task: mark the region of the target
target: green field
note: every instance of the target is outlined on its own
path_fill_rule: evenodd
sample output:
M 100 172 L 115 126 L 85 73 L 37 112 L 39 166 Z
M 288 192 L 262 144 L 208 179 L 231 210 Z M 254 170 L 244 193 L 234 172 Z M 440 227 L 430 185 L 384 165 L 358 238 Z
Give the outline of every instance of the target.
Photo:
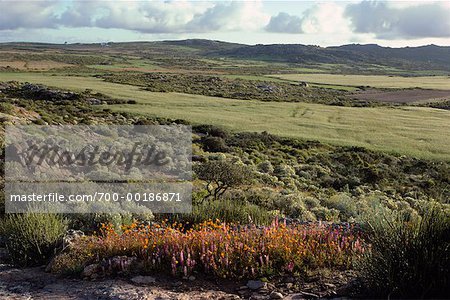
M 445 110 L 416 107 L 405 107 L 391 108 L 387 107 L 369 108 L 343 107 L 303 103 L 288 103 L 239 100 L 173 93 L 156 93 L 144 91 L 135 86 L 116 84 L 89 77 L 50 76 L 36 73 L 0 73 L 0 81 L 12 80 L 33 82 L 61 88 L 77 90 L 91 89 L 116 98 L 138 100 L 138 105 L 108 105 L 111 109 L 155 116 L 182 119 L 197 123 L 215 124 L 239 131 L 267 131 L 276 135 L 315 140 L 340 145 L 352 145 L 366 147 L 372 149 L 432 159 L 439 159 L 450 161 L 450 112 Z
M 431 89 L 439 89 L 450 90 L 450 76 L 430 76 L 410 77 L 392 76 L 370 75 L 348 75 L 326 74 L 284 74 L 280 75 L 270 75 L 270 77 L 281 78 L 286 80 L 299 81 L 303 81 L 311 83 L 351 86 L 368 86 L 382 88 L 413 88 L 415 87 Z

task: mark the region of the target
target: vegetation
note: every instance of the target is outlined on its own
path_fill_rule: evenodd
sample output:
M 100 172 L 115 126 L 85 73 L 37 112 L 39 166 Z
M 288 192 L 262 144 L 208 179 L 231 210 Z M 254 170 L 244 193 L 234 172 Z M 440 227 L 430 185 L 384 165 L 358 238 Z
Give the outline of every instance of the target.
M 151 73 L 130 73 L 122 72 L 118 74 L 111 74 L 101 77 L 110 82 L 141 86 L 146 90 L 153 92 L 174 92 L 227 98 L 249 100 L 273 101 L 282 102 L 301 102 L 318 103 L 344 106 L 365 106 L 376 105 L 376 102 L 353 101 L 346 97 L 347 93 L 343 92 L 346 87 L 330 89 L 313 87 L 303 87 L 300 82 L 277 82 L 260 80 L 252 80 L 239 78 L 231 79 L 220 76 L 191 75 L 175 74 Z
M 5 243 L 9 253 L 11 261 L 15 264 L 20 266 L 39 265 L 46 263 L 56 252 L 67 229 L 67 223 L 61 216 L 53 214 L 41 213 L 30 213 L 28 214 L 19 214 L 2 217 L 0 221 L 0 233 L 5 239 Z
M 100 236 L 94 236 L 83 238 L 68 252 L 57 257 L 53 265 L 54 271 L 63 272 L 68 269 L 75 270 L 80 266 L 99 262 L 115 256 L 137 256 L 143 271 L 170 271 L 172 275 L 190 275 L 195 271 L 224 278 L 251 278 L 270 275 L 279 272 L 293 273 L 298 272 L 304 273 L 306 269 L 324 267 L 333 268 L 350 267 L 355 259 L 364 252 L 364 245 L 360 238 L 351 232 L 341 228 L 312 228 L 300 226 L 287 226 L 275 223 L 271 226 L 261 229 L 250 227 L 241 228 L 234 226 L 209 221 L 198 225 L 186 231 L 181 224 L 140 226 L 135 224 L 124 228 L 122 234 L 117 233 L 112 227 L 105 225 Z
M 202 40 L 99 45 L 74 45 L 16 44 L 0 45 L 0 81 L 17 80 L 12 82 L 0 82 L 0 172 L 4 172 L 4 125 L 19 124 L 125 124 L 129 125 L 190 124 L 193 130 L 193 210 L 186 214 L 71 214 L 64 216 L 47 214 L 0 215 L 0 240 L 5 242 L 13 264 L 20 265 L 41 265 L 52 261 L 49 268 L 58 273 L 81 275 L 87 269 L 105 275 L 160 272 L 185 277 L 197 272 L 229 279 L 291 277 L 305 279 L 310 271 L 327 268 L 333 272 L 347 270 L 359 276 L 368 297 L 444 297 L 449 294 L 450 154 L 448 101 L 414 104 L 378 103 L 371 100 L 357 101 L 352 93 L 398 91 L 402 88 L 415 87 L 448 89 L 446 49 L 433 46 L 400 50 L 358 45 L 323 48 L 311 46 L 250 46 Z M 66 247 L 60 246 L 68 228 L 85 232 Z M 4 189 L 4 174 L 0 173 L 0 188 Z M 4 195 L 0 192 L 0 207 L 4 208 Z M 441 76 L 411 77 L 431 74 Z
M 366 258 L 362 265 L 363 277 L 366 281 L 370 292 L 377 296 L 401 298 L 432 298 L 448 296 L 450 291 L 450 258 L 448 254 L 450 249 L 450 210 L 442 210 L 441 206 L 435 205 L 425 212 L 423 218 L 412 219 L 401 214 L 387 211 L 372 216 L 368 223 L 368 241 L 371 246 L 371 251 L 366 252 Z
M 249 100 L 245 101 L 174 93 L 154 93 L 143 91 L 136 87 L 105 82 L 95 78 L 52 76 L 22 73 L 0 73 L 0 80 L 16 80 L 40 83 L 81 92 L 87 88 L 116 99 L 134 100 L 139 104 L 117 105 L 109 105 L 100 107 L 120 113 L 125 112 L 154 117 L 185 120 L 197 124 L 211 124 L 223 126 L 237 132 L 259 132 L 264 131 L 281 136 L 311 140 L 316 140 L 337 145 L 359 146 L 377 150 L 429 159 L 450 160 L 448 134 L 450 124 L 448 116 L 449 112 L 444 110 L 408 106 L 397 108 L 380 107 L 372 108 L 341 107 L 303 103 L 285 103 L 265 102 Z

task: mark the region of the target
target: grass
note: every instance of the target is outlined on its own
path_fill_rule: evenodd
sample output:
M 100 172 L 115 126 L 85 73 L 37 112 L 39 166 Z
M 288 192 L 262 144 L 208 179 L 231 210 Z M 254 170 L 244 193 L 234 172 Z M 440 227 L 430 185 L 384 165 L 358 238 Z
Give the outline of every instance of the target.
M 450 111 L 420 107 L 407 107 L 391 108 L 387 107 L 367 108 L 343 107 L 304 103 L 286 103 L 237 100 L 175 93 L 154 93 L 141 90 L 137 87 L 106 82 L 96 78 L 68 76 L 48 76 L 36 73 L 0 73 L 0 81 L 13 80 L 40 83 L 56 87 L 81 91 L 88 88 L 116 98 L 137 100 L 138 104 L 130 105 L 107 105 L 111 110 L 186 120 L 199 124 L 213 124 L 237 131 L 259 132 L 264 131 L 277 135 L 318 141 L 339 145 L 360 146 L 375 150 L 408 155 L 429 159 L 450 161 L 450 136 Z
M 270 77 L 280 78 L 288 80 L 303 81 L 321 84 L 339 85 L 360 86 L 369 86 L 381 88 L 412 88 L 416 87 L 432 89 L 450 89 L 450 77 L 446 76 L 431 76 L 409 77 L 393 76 L 371 75 L 349 75 L 327 74 L 284 74 L 282 75 L 270 75 Z

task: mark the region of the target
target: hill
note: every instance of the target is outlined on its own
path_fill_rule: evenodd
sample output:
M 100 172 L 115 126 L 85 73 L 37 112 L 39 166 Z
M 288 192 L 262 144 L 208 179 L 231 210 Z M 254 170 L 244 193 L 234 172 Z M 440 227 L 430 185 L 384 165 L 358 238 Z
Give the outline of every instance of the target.
M 284 62 L 301 63 L 354 64 L 375 64 L 414 70 L 428 70 L 432 69 L 450 71 L 450 47 L 432 45 L 417 47 L 396 48 L 384 47 L 372 44 L 366 45 L 353 44 L 327 48 L 316 46 L 296 44 L 272 44 L 270 45 L 261 45 L 234 47 L 230 49 L 214 51 L 209 52 L 208 55 L 247 59 Z

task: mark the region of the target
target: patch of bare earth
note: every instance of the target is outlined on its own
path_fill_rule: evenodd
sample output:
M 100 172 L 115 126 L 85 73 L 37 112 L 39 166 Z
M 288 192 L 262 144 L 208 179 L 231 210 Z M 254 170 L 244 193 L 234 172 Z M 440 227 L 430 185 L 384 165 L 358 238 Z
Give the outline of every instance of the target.
M 352 94 L 351 97 L 358 100 L 373 101 L 385 102 L 394 103 L 407 103 L 422 102 L 439 101 L 443 100 L 450 99 L 450 90 L 442 90 L 420 89 L 409 89 L 389 91 L 383 90 L 373 89 L 369 89 L 371 90 L 362 91 Z
M 0 61 L 0 67 L 7 68 L 7 67 L 20 70 L 31 70 L 44 71 L 57 68 L 60 68 L 72 66 L 73 65 L 59 62 L 43 60 L 44 61 Z
M 235 282 L 202 277 L 200 273 L 195 279 L 181 279 L 160 275 L 130 277 L 126 276 L 119 276 L 112 278 L 84 279 L 64 277 L 45 272 L 43 267 L 25 268 L 21 269 L 2 264 L 0 264 L 0 299 L 59 299 L 63 300 L 74 299 L 156 300 L 219 299 L 225 300 L 238 299 L 257 299 L 262 300 L 283 299 L 290 300 L 321 299 L 325 298 L 337 300 L 355 296 L 353 292 L 358 285 L 353 272 L 347 271 L 333 272 L 329 274 L 317 274 L 302 279 L 290 277 L 280 278 L 270 283 L 259 281 Z

